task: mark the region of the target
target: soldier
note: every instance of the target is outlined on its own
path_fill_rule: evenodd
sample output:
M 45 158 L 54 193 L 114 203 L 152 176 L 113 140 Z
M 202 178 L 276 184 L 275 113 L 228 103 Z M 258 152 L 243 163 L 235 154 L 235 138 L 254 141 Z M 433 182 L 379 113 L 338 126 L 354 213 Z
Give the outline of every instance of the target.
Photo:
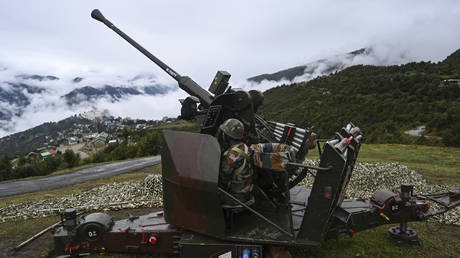
M 219 185 L 228 192 L 242 202 L 248 205 L 252 205 L 254 202 L 254 196 L 252 192 L 253 186 L 253 171 L 251 165 L 251 160 L 248 146 L 242 141 L 244 130 L 243 123 L 236 119 L 229 119 L 220 125 L 218 133 L 218 138 L 223 152 L 221 160 L 221 168 L 219 178 Z M 236 203 L 226 198 L 224 200 L 224 204 L 231 204 L 235 205 Z

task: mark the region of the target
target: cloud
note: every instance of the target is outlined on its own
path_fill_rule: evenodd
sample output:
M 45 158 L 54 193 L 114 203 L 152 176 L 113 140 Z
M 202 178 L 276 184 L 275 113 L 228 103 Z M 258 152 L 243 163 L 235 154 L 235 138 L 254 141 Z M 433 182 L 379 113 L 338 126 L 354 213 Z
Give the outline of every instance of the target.
M 307 81 L 339 71 L 351 66 L 360 64 L 367 65 L 385 66 L 399 64 L 407 62 L 407 53 L 400 49 L 395 49 L 388 46 L 380 45 L 376 45 L 361 49 L 352 53 L 344 53 L 327 57 L 322 57 L 321 59 L 305 64 L 304 74 L 299 75 L 293 78 L 283 78 L 280 80 L 271 80 L 265 79 L 259 82 L 242 80 L 233 83 L 234 86 L 248 90 L 255 89 L 262 91 L 281 85 L 286 85 L 294 83 Z M 277 76 L 273 78 L 279 78 Z
M 107 72 L 91 70 L 77 74 L 82 80 L 77 83 L 73 82 L 76 75 L 61 73 L 52 75 L 60 78 L 56 80 L 42 80 L 26 79 L 25 72 L 18 70 L 14 67 L 0 71 L 0 88 L 5 91 L 12 91 L 13 87 L 8 82 L 16 84 L 24 83 L 31 87 L 37 87 L 43 91 L 31 93 L 24 89 L 20 92 L 30 103 L 25 107 L 0 101 L 0 110 L 8 116 L 12 116 L 9 121 L 0 121 L 0 137 L 28 129 L 46 122 L 55 122 L 76 114 L 85 112 L 94 109 L 108 109 L 112 115 L 126 117 L 150 119 L 160 119 L 165 115 L 173 117 L 178 115 L 180 111 L 180 105 L 176 98 L 183 98 L 186 94 L 179 91 L 175 85 L 165 84 L 164 80 L 150 73 L 124 76 Z M 89 85 L 98 88 L 107 85 L 118 87 L 126 87 L 137 88 L 142 91 L 144 86 L 158 86 L 169 89 L 169 94 L 156 96 L 124 96 L 119 102 L 115 102 L 110 98 L 103 98 L 96 101 L 85 101 L 87 96 L 81 96 L 82 104 L 69 106 L 62 96 L 73 90 Z
M 347 52 L 371 45 L 388 45 L 407 53 L 407 61 L 422 60 L 439 61 L 459 47 L 460 37 L 459 30 L 460 2 L 408 1 L 270 1 L 235 1 L 223 3 L 216 1 L 170 1 L 164 2 L 138 1 L 134 3 L 122 1 L 98 1 L 96 6 L 93 1 L 86 0 L 74 2 L 44 0 L 39 2 L 10 1 L 4 3 L 0 12 L 0 32 L 8 36 L 0 38 L 0 58 L 37 68 L 46 66 L 69 72 L 77 67 L 94 67 L 120 74 L 149 71 L 158 74 L 164 73 L 104 25 L 90 18 L 89 14 L 93 8 L 98 8 L 120 28 L 182 74 L 188 74 L 201 84 L 208 86 L 216 70 L 222 69 L 230 71 L 236 80 L 313 61 L 322 57 Z
M 32 103 L 24 110 L 24 114 L 20 117 L 15 117 L 10 123 L 14 124 L 14 131 L 20 131 L 28 129 L 38 125 L 46 121 L 58 121 L 76 114 L 95 109 L 102 110 L 107 109 L 113 116 L 160 120 L 163 116 L 176 117 L 180 111 L 180 104 L 177 98 L 182 98 L 186 95 L 177 91 L 167 95 L 167 97 L 147 96 L 134 96 L 127 98 L 120 102 L 113 103 L 107 100 L 102 99 L 94 103 L 88 103 L 70 108 L 64 103 L 62 99 L 57 99 L 54 97 L 47 98 L 39 97 L 33 98 Z M 12 133 L 0 130 L 0 137 Z M 140 109 L 144 112 L 139 112 Z
M 177 117 L 180 113 L 181 106 L 178 99 L 186 97 L 186 93 L 177 90 L 164 96 L 145 96 L 141 95 L 137 96 L 133 96 L 119 103 L 111 103 L 107 101 L 101 101 L 96 104 L 96 109 L 107 109 L 111 114 L 115 116 L 137 118 L 156 120 L 160 119 L 164 116 L 173 117 Z

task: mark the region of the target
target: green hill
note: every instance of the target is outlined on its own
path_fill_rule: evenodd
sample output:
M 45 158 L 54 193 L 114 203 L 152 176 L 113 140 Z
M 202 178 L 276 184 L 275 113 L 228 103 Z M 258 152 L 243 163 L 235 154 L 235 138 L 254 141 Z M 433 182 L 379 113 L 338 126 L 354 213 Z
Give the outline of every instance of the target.
M 57 144 L 57 141 L 49 142 L 49 139 L 54 139 L 59 138 L 59 134 L 78 129 L 84 127 L 87 131 L 94 130 L 94 131 L 98 128 L 98 124 L 90 120 L 76 116 L 73 116 L 57 122 L 47 122 L 40 125 L 21 132 L 16 133 L 2 138 L 0 138 L 0 156 L 7 155 L 10 157 L 17 155 L 24 154 L 35 150 L 40 147 Z
M 459 65 L 460 65 L 460 49 L 459 49 L 447 57 L 443 62 L 444 64 Z
M 350 121 L 361 127 L 365 134 L 368 142 L 377 143 L 396 143 L 443 144 L 449 146 L 460 146 L 460 84 L 443 82 L 443 80 L 460 78 L 460 61 L 457 57 L 460 51 L 456 51 L 443 62 L 438 63 L 424 62 L 382 67 L 365 65 L 354 66 L 334 74 L 317 78 L 311 81 L 280 86 L 266 91 L 264 104 L 260 111 L 261 115 L 266 119 L 284 122 L 292 122 L 299 126 L 314 126 L 313 130 L 323 138 L 332 136 L 335 130 Z M 426 135 L 436 137 L 410 137 L 403 132 L 421 125 L 426 125 Z

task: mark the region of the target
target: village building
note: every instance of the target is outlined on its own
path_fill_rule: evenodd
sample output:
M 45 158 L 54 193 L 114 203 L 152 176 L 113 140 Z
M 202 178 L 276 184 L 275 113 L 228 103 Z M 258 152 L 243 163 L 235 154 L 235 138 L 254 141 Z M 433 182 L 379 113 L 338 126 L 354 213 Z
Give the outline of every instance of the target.
M 118 143 L 118 139 L 112 139 L 108 141 L 109 146 L 111 144 L 117 144 Z

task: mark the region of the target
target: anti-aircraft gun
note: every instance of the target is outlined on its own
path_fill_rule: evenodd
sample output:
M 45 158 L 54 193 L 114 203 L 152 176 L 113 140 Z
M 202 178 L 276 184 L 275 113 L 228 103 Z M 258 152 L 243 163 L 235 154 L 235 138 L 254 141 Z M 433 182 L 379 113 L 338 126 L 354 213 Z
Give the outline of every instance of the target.
M 164 211 L 140 216 L 131 216 L 125 220 L 115 221 L 105 213 L 94 213 L 78 218 L 74 209 L 68 209 L 61 214 L 61 223 L 53 229 L 56 255 L 67 257 L 103 252 L 148 253 L 160 253 L 179 254 L 183 257 L 209 257 L 213 258 L 262 257 L 264 249 L 271 246 L 300 246 L 317 247 L 326 239 L 340 237 L 388 223 L 401 224 L 390 229 L 389 236 L 397 242 L 417 242 L 417 233 L 407 226 L 407 222 L 421 220 L 460 206 L 460 191 L 454 190 L 444 193 L 429 195 L 414 195 L 412 185 L 402 185 L 399 194 L 384 189 L 376 191 L 370 199 L 347 200 L 345 191 L 353 171 L 364 134 L 351 122 L 338 131 L 335 137 L 317 145 L 320 152 L 319 166 L 311 166 L 302 164 L 311 142 L 311 131 L 307 128 L 299 128 L 289 124 L 265 121 L 255 113 L 263 101 L 263 96 L 260 92 L 231 89 L 228 85 L 230 73 L 218 71 L 208 92 L 187 76 L 182 76 L 150 53 L 107 20 L 97 9 L 90 14 L 95 19 L 104 23 L 159 66 L 179 83 L 179 87 L 191 95 L 182 101 L 181 117 L 188 120 L 199 114 L 205 115 L 200 134 L 163 130 L 162 169 Z M 237 199 L 218 185 L 221 149 L 215 137 L 219 125 L 228 118 L 237 118 L 244 123 L 247 143 L 261 143 L 272 142 L 289 144 L 296 149 L 295 162 L 290 163 L 293 172 L 286 171 L 285 182 L 277 185 L 273 191 L 258 181 L 254 184 L 262 189 L 256 192 L 256 202 L 250 207 Z M 242 212 L 224 207 L 221 202 L 222 195 L 232 199 L 248 212 Z M 315 178 L 311 189 L 296 185 L 310 171 Z M 439 212 L 429 212 L 428 199 L 444 207 Z M 274 191 L 284 196 L 281 203 L 273 203 Z M 269 171 L 264 171 L 268 178 L 272 176 Z M 290 174 L 294 179 L 289 182 Z
M 123 38 L 147 57 L 156 64 L 178 82 L 179 87 L 191 96 L 179 101 L 182 103 L 181 114 L 182 119 L 189 120 L 200 114 L 206 114 L 200 133 L 215 135 L 218 127 L 222 122 L 229 118 L 236 118 L 243 122 L 248 140 L 253 142 L 274 141 L 287 141 L 287 143 L 293 143 L 299 149 L 305 142 L 305 135 L 309 136 L 309 131 L 305 130 L 297 130 L 296 139 L 294 137 L 294 125 L 283 125 L 279 123 L 269 123 L 256 114 L 257 109 L 263 102 L 263 94 L 259 91 L 255 90 L 245 91 L 241 89 L 232 89 L 229 85 L 230 74 L 225 71 L 218 71 L 207 92 L 189 77 L 181 75 L 156 57 L 119 29 L 109 21 L 96 9 L 90 14 L 93 18 L 103 23 Z M 287 138 L 284 131 L 290 130 L 293 135 Z

